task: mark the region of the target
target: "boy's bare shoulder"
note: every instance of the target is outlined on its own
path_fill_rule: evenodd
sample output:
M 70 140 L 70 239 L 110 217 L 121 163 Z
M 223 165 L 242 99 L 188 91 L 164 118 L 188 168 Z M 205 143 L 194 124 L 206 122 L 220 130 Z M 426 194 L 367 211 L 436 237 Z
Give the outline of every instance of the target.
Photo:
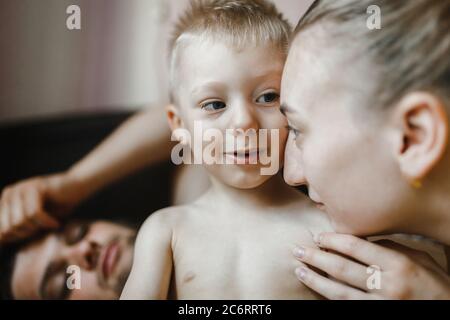
M 176 206 L 164 208 L 157 211 L 151 214 L 146 220 L 142 226 L 142 228 L 146 228 L 148 226 L 156 226 L 160 228 L 165 228 L 163 229 L 171 228 L 171 229 L 177 225 L 188 219 L 189 215 L 193 213 L 192 205 L 183 205 L 181 206 Z
M 145 247 L 147 243 L 158 241 L 162 243 L 170 243 L 173 236 L 173 232 L 177 225 L 185 219 L 186 208 L 183 206 L 178 207 L 168 207 L 157 211 L 153 213 L 144 221 L 139 230 L 136 241 L 136 248 L 140 245 Z

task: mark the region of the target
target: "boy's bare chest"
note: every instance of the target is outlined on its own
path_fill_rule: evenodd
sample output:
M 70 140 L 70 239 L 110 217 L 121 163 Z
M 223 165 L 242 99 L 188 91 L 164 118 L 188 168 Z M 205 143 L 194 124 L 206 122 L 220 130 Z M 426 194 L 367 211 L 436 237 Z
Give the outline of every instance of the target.
M 226 224 L 182 232 L 177 239 L 177 244 L 174 249 L 175 281 L 177 289 L 178 298 L 194 299 L 198 298 L 221 299 L 306 299 L 315 297 L 312 293 L 299 283 L 295 277 L 294 271 L 299 264 L 291 253 L 296 246 L 314 246 L 311 231 L 298 223 L 256 223 L 252 226 L 244 222 L 239 225 Z

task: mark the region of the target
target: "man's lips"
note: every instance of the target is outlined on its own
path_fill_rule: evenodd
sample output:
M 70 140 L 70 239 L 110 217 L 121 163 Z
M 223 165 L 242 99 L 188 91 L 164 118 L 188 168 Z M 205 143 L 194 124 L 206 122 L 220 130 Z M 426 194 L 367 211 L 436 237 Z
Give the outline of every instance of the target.
M 110 277 L 114 270 L 120 255 L 120 248 L 118 243 L 114 241 L 107 246 L 105 247 L 103 255 L 102 254 L 101 265 L 102 275 L 105 280 L 106 281 Z

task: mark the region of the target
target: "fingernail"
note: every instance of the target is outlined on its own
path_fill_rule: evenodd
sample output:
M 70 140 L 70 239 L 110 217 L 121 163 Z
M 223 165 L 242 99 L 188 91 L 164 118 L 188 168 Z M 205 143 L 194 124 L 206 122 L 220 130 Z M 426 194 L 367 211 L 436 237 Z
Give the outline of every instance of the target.
M 307 272 L 306 268 L 302 267 L 300 267 L 295 269 L 295 273 L 296 275 L 299 280 L 304 280 L 306 278 L 306 274 Z
M 300 259 L 302 259 L 305 255 L 305 249 L 301 247 L 297 247 L 299 248 L 295 248 L 293 252 L 294 256 Z
M 313 239 L 316 244 L 316 245 L 321 246 L 322 241 L 323 237 L 323 234 L 317 234 L 319 235 L 314 235 L 314 239 Z

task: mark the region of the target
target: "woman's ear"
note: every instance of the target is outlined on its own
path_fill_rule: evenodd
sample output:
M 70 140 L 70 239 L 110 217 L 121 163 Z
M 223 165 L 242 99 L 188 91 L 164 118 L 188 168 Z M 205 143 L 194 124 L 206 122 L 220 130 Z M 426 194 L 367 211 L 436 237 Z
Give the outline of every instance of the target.
M 436 96 L 430 93 L 424 92 L 414 92 L 406 95 L 396 106 L 396 109 L 394 114 L 396 122 L 399 126 L 400 138 L 397 156 L 402 174 L 412 183 L 420 181 L 433 169 L 443 156 L 447 147 L 448 133 L 448 127 L 447 114 L 444 103 Z

